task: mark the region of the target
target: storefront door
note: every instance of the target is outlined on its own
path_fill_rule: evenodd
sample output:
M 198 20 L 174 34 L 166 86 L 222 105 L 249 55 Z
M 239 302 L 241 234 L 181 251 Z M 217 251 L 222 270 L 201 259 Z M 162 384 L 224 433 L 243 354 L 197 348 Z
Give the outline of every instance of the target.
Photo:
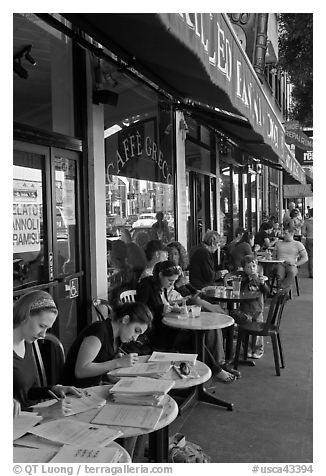
M 58 336 L 67 350 L 77 335 L 77 314 L 80 324 L 83 320 L 83 311 L 86 307 L 82 301 L 83 291 L 83 265 L 80 228 L 79 171 L 79 153 L 60 149 L 29 144 L 21 142 L 14 142 L 13 199 L 13 276 L 14 300 L 32 289 L 44 289 L 52 294 L 59 309 L 59 316 L 52 331 Z

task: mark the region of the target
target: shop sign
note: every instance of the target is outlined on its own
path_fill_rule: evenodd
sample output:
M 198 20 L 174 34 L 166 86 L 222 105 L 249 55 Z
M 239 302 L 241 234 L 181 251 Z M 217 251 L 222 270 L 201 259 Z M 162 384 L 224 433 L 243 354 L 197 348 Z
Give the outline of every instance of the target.
M 293 144 L 297 147 L 306 151 L 308 150 L 312 150 L 313 148 L 313 140 L 308 137 L 302 130 L 298 129 L 294 130 L 292 129 L 288 129 L 287 124 L 285 124 L 285 134 L 286 142 L 289 144 Z
M 283 185 L 283 194 L 284 198 L 292 198 L 309 197 L 313 195 L 312 193 L 311 186 L 310 184 L 304 184 L 306 185 L 300 184 L 292 184 L 290 185 Z
M 297 160 L 296 159 L 292 154 L 291 151 L 286 148 L 285 147 L 285 152 L 283 157 L 280 157 L 280 161 L 282 164 L 285 170 L 289 173 L 297 180 L 301 183 L 304 184 L 306 183 L 306 176 L 304 171 Z
M 38 198 L 39 184 L 32 181 L 14 180 L 13 197 L 14 195 L 13 210 L 13 253 L 20 253 L 40 251 L 41 247 L 40 232 L 40 223 L 41 219 L 40 212 L 40 205 L 38 202 Z
M 278 155 L 283 154 L 284 130 L 262 89 L 260 82 L 249 60 L 243 51 L 240 43 L 226 15 L 219 13 L 189 13 L 167 14 L 159 14 L 161 19 L 171 32 L 199 56 L 212 82 L 224 90 L 228 95 L 234 107 L 248 119 L 254 130 L 262 135 L 266 144 L 269 144 Z
M 304 166 L 309 166 L 313 165 L 313 151 L 306 151 L 306 152 L 301 149 L 297 147 L 295 149 L 295 156 L 299 163 Z
M 157 133 L 156 118 L 144 121 L 140 121 L 135 124 L 128 127 L 105 139 L 105 155 L 107 182 L 112 183 L 111 176 L 115 175 L 170 184 L 172 183 L 171 162 L 171 158 L 166 157 L 160 148 L 157 138 Z

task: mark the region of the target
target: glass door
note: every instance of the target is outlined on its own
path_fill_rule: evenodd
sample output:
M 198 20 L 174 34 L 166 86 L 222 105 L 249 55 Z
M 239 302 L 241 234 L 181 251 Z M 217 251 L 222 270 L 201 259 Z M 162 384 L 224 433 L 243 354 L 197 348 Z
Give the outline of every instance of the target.
M 14 298 L 17 298 L 31 289 L 44 289 L 52 294 L 59 309 L 59 316 L 55 324 L 53 331 L 60 339 L 67 350 L 86 321 L 85 311 L 86 307 L 82 302 L 84 292 L 80 222 L 79 165 L 79 153 L 70 151 L 16 142 L 14 146 L 13 202 L 13 278 Z

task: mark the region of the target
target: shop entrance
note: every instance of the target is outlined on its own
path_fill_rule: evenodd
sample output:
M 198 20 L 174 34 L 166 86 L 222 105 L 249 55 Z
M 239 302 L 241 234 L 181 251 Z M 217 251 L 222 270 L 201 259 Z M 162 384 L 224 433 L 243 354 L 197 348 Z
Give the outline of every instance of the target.
M 82 300 L 84 284 L 84 278 L 80 225 L 80 204 L 79 153 L 67 150 L 30 144 L 16 141 L 14 145 L 13 184 L 13 295 L 15 300 L 32 289 L 44 289 L 52 295 L 58 307 L 59 315 L 52 330 L 60 339 L 67 351 L 77 334 L 77 314 L 79 322 L 83 322 L 83 311 L 86 307 Z

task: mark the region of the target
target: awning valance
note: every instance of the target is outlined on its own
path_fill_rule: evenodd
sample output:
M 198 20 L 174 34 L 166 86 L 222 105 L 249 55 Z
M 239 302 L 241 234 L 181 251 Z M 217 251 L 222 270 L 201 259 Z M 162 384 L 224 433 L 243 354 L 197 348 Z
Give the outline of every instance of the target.
M 175 92 L 184 102 L 193 101 L 246 117 L 247 124 L 235 131 L 240 135 L 245 135 L 256 151 L 267 158 L 276 161 L 280 158 L 285 160 L 286 153 L 284 128 L 274 111 L 248 58 L 243 50 L 239 41 L 226 14 L 218 13 L 71 13 L 63 15 L 101 44 L 120 57 L 131 66 L 153 79 L 157 79 L 159 85 Z

